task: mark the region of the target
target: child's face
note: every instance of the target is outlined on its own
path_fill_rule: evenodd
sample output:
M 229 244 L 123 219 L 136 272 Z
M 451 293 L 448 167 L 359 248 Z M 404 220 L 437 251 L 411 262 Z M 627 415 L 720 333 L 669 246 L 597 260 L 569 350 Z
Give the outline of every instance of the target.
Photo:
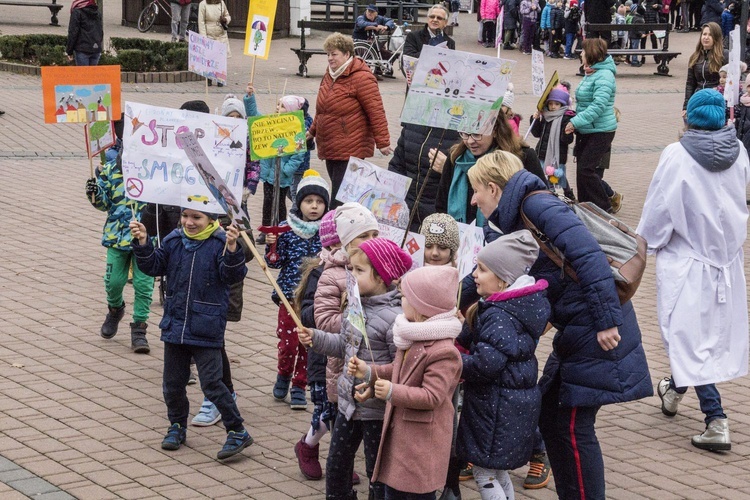
M 282 103 L 280 99 L 277 104 L 276 111 L 278 113 L 286 113 L 287 111 L 283 104 Z
M 727 82 L 726 81 L 727 74 L 725 71 L 721 71 L 720 74 L 720 84 L 723 85 Z
M 555 111 L 561 108 L 562 104 L 558 102 L 549 100 L 551 101 L 547 101 L 547 108 L 551 111 Z
M 472 275 L 477 287 L 477 292 L 481 297 L 486 298 L 495 293 L 502 291 L 505 287 L 505 283 L 501 280 L 480 261 L 478 261 L 477 266 Z
M 241 114 L 240 113 L 236 111 L 231 111 L 227 116 L 227 117 L 238 118 L 242 118 Z
M 195 235 L 206 229 L 211 222 L 211 219 L 203 213 L 199 211 L 191 209 L 184 209 L 181 214 L 181 224 L 186 233 L 190 235 Z
M 314 194 L 310 194 L 304 198 L 300 204 L 300 209 L 304 221 L 317 221 L 325 214 L 325 201 L 321 196 Z
M 351 272 L 357 281 L 360 295 L 365 297 L 383 294 L 388 290 L 383 280 L 378 276 L 367 257 L 364 253 L 358 253 L 350 259 Z
M 425 265 L 430 265 L 437 266 L 449 264 L 451 261 L 451 249 L 447 247 L 436 244 L 425 245 L 424 262 Z
M 402 296 L 402 307 L 403 313 L 406 319 L 413 322 L 417 322 L 421 321 L 421 317 L 414 307 L 410 304 L 405 296 Z
M 370 230 L 359 235 L 346 246 L 347 251 L 356 248 L 358 248 L 361 243 L 368 240 L 375 238 L 379 236 L 379 230 Z

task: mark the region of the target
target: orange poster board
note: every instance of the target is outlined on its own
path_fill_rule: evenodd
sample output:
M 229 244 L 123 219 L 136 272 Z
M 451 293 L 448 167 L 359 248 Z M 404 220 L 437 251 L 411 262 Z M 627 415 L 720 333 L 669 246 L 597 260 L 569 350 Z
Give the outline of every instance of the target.
M 117 120 L 121 114 L 121 85 L 120 66 L 46 66 L 41 68 L 44 112 L 45 123 L 84 123 Z

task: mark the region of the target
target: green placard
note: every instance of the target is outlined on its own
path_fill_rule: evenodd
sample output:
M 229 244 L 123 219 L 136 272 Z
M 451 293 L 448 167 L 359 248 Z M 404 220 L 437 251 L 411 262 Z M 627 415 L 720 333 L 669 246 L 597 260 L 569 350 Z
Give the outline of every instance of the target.
M 304 115 L 301 110 L 289 113 L 266 115 L 248 118 L 248 123 L 250 140 L 249 145 L 252 160 L 286 156 L 307 151 L 306 145 Z

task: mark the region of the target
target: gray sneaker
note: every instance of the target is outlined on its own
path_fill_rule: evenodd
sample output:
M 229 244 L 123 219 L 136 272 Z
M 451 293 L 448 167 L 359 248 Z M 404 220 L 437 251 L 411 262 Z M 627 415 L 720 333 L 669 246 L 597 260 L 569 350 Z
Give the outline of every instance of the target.
M 671 417 L 675 416 L 677 413 L 678 406 L 685 394 L 678 394 L 674 389 L 670 388 L 670 377 L 666 377 L 657 383 L 657 392 L 661 400 L 661 410 L 664 415 Z
M 700 449 L 711 451 L 727 451 L 731 450 L 731 441 L 727 418 L 719 418 L 711 421 L 707 426 L 705 430 L 702 434 L 694 436 L 691 441 L 692 445 Z

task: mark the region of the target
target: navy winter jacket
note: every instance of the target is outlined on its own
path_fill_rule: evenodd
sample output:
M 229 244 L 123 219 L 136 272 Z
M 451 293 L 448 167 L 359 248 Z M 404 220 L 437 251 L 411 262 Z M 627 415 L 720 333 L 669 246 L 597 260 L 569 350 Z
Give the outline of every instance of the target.
M 706 0 L 703 6 L 701 13 L 701 22 L 700 20 L 701 27 L 709 22 L 714 22 L 721 26 L 721 16 L 724 10 L 724 6 L 722 4 L 720 0 Z
M 620 305 L 611 271 L 605 255 L 596 241 L 569 207 L 552 195 L 541 194 L 530 198 L 524 205 L 524 213 L 550 240 L 554 246 L 561 250 L 578 275 L 580 283 L 576 283 L 542 252 L 529 273 L 537 279 L 545 279 L 550 284 L 547 292 L 552 308 L 551 323 L 558 330 L 553 341 L 553 352 L 548 360 L 540 383 L 543 393 L 557 374 L 561 377 L 560 403 L 565 406 L 596 406 L 639 399 L 653 394 L 645 353 L 641 341 L 641 335 L 634 309 L 630 302 Z M 520 216 L 521 203 L 526 195 L 532 191 L 545 189 L 544 184 L 525 170 L 512 176 L 504 190 L 497 209 L 487 221 L 505 234 L 525 228 Z M 609 351 L 601 350 L 596 337 L 598 332 L 612 327 L 618 327 L 621 340 L 617 348 Z M 475 287 L 468 287 L 465 279 L 462 296 L 467 293 L 476 297 Z
M 543 292 L 547 285 L 543 280 L 530 286 L 496 294 L 478 303 L 478 315 L 473 329 L 466 324 L 458 340 L 461 345 L 470 350 L 470 354 L 462 354 L 464 387 L 463 408 L 458 430 L 456 450 L 459 457 L 477 466 L 499 470 L 511 470 L 526 464 L 531 452 L 533 433 L 537 425 L 541 402 L 541 393 L 537 384 L 538 364 L 534 354 L 537 343 L 545 328 L 550 312 L 550 306 Z
M 309 239 L 304 239 L 297 235 L 292 229 L 278 236 L 276 251 L 279 257 L 278 261 L 271 263 L 266 256 L 266 262 L 270 268 L 281 269 L 277 279 L 278 285 L 289 301 L 293 300 L 295 289 L 299 283 L 301 276 L 300 268 L 303 258 L 319 254 L 322 249 L 318 232 Z M 275 289 L 272 293 L 272 299 L 277 305 L 281 302 Z M 280 226 L 288 226 L 288 221 L 281 221 Z M 267 246 L 267 252 L 271 247 Z
M 182 242 L 181 229 L 175 229 L 164 239 L 160 248 L 155 249 L 149 239 L 145 245 L 140 245 L 134 239 L 132 247 L 139 269 L 149 276 L 166 276 L 167 289 L 164 305 L 164 315 L 159 325 L 161 332 L 161 340 L 168 343 L 193 345 L 202 347 L 219 348 L 223 347 L 230 285 L 242 281 L 247 273 L 244 253 L 239 243 L 235 252 L 224 252 L 226 236 L 223 230 L 217 230 L 195 250 L 188 250 Z

